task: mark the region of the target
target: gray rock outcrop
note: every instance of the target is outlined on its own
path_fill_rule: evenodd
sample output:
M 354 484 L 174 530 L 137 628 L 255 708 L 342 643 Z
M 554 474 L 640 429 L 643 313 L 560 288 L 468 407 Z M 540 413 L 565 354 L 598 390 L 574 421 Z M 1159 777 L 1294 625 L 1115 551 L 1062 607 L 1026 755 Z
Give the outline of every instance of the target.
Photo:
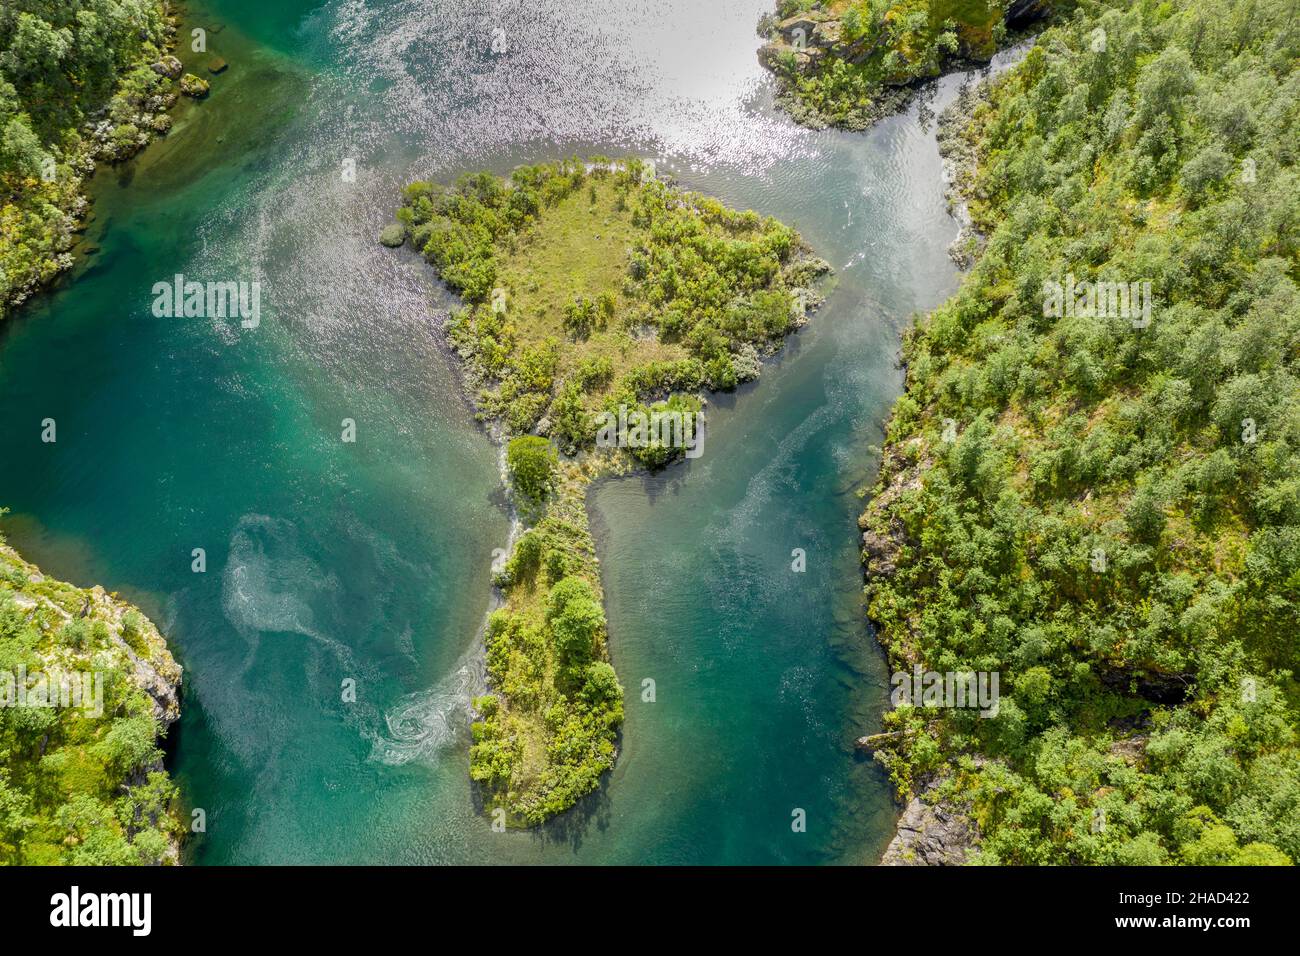
M 917 795 L 909 801 L 899 821 L 896 834 L 882 857 L 881 866 L 947 866 L 962 865 L 968 862 L 972 851 L 978 843 L 978 830 L 965 812 L 941 802 L 932 805 Z

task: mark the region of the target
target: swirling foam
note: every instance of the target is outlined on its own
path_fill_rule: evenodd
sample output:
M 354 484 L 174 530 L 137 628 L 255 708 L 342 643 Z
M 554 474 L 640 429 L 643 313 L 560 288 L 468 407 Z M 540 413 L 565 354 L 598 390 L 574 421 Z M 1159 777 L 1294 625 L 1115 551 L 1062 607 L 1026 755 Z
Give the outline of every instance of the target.
M 305 554 L 298 543 L 296 530 L 290 521 L 255 514 L 242 516 L 230 538 L 228 559 L 223 574 L 222 607 L 227 620 L 255 647 L 261 635 L 272 633 L 300 634 L 320 643 L 335 653 L 342 664 L 349 664 L 352 656 L 350 649 L 317 628 L 310 601 L 336 589 L 339 582 Z
M 406 695 L 398 700 L 384 715 L 385 732 L 372 737 L 370 760 L 390 766 L 401 765 L 433 756 L 446 747 L 459 744 L 468 734 L 470 700 L 484 685 L 481 656 L 477 650 L 472 650 L 458 662 L 450 673 L 431 688 Z

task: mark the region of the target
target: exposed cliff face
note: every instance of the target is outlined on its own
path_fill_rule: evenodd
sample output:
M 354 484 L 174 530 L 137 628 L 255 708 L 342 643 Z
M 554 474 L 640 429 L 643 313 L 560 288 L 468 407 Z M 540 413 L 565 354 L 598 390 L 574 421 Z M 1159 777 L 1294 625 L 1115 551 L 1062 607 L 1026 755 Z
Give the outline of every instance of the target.
M 978 841 L 978 831 L 966 812 L 942 801 L 932 804 L 917 796 L 909 801 L 899 821 L 896 834 L 882 855 L 881 866 L 943 866 L 962 865 L 968 862 L 971 851 Z

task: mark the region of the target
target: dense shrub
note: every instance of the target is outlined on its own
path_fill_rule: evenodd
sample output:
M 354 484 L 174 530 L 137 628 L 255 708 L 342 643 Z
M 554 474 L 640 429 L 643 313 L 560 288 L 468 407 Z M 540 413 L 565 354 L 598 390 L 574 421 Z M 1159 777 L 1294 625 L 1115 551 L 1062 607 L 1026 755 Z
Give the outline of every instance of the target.
M 0 11 L 0 320 L 9 308 L 68 265 L 76 212 L 81 204 L 82 164 L 94 156 L 121 158 L 132 154 L 147 137 L 136 124 L 148 120 L 150 129 L 165 129 L 168 124 L 157 122 L 155 101 L 169 90 L 171 82 L 148 67 L 166 47 L 165 4 L 152 0 L 6 0 Z M 104 144 L 84 139 L 80 126 L 100 108 L 106 109 L 109 127 Z
M 1300 135 L 1300 38 L 1290 0 L 1174 0 L 1163 3 L 1083 3 L 1078 17 L 1047 31 L 1019 65 L 997 80 L 964 134 L 979 170 L 961 185 L 988 243 L 959 292 L 907 337 L 908 386 L 889 426 L 878 499 L 862 519 L 876 543 L 868 557 L 870 611 L 896 664 L 1001 672 L 1001 711 L 989 721 L 958 712 L 896 711 L 888 716 L 903 743 L 882 756 L 903 791 L 943 769 L 946 796 L 969 805 L 984 834 L 980 861 L 1010 863 L 1235 863 L 1296 861 L 1297 717 L 1300 616 L 1300 286 L 1300 183 L 1295 166 Z M 1046 309 L 1049 287 L 1067 278 L 1151 283 L 1151 320 Z

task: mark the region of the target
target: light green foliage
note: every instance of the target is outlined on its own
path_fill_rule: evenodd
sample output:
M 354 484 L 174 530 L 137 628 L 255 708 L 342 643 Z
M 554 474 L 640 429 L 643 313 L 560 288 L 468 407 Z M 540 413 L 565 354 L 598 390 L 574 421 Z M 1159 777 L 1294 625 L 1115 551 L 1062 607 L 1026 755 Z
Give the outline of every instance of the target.
M 481 719 L 473 725 L 474 744 L 471 749 L 471 776 L 486 787 L 492 802 L 506 809 L 512 822 L 532 825 L 566 809 L 597 786 L 601 774 L 613 765 L 617 730 L 623 720 L 622 689 L 605 657 L 605 619 L 597 586 L 582 576 L 564 576 L 564 568 L 549 571 L 521 561 L 511 570 L 521 576 L 520 588 L 537 589 L 545 598 L 537 602 L 520 602 L 493 614 L 487 631 L 488 675 L 501 696 L 488 695 L 475 702 Z M 529 533 L 538 544 L 545 533 L 535 529 Z M 547 591 L 543 580 L 555 580 Z
M 596 643 L 605 624 L 603 611 L 590 586 L 579 578 L 563 578 L 550 592 L 547 603 L 546 617 L 561 664 L 568 671 L 580 671 L 591 661 L 596 649 Z
M 492 692 L 474 703 L 480 717 L 474 724 L 470 775 L 482 784 L 488 805 L 504 808 L 512 825 L 533 825 L 565 810 L 598 786 L 601 774 L 614 764 L 618 729 L 623 719 L 622 690 L 608 661 L 606 626 L 594 547 L 585 511 L 585 480 L 558 472 L 535 524 L 519 536 L 496 582 L 505 595 L 505 605 L 491 616 L 486 633 L 488 679 Z M 553 455 L 546 440 L 530 436 L 512 441 L 511 448 L 523 440 L 544 455 Z
M 905 742 L 883 757 L 900 789 L 912 789 L 926 772 L 959 764 L 944 792 L 970 805 L 985 834 L 979 861 L 1007 863 L 1242 863 L 1299 860 L 1300 753 L 1296 737 L 1300 620 L 1300 185 L 1295 165 L 1300 134 L 1300 27 L 1291 0 L 1175 0 L 1163 3 L 1084 3 L 1073 21 L 1050 28 L 1020 64 L 996 82 L 965 133 L 979 169 L 963 189 L 988 244 L 958 293 L 907 336 L 908 386 L 889 426 L 878 499 L 863 517 L 863 528 L 893 543 L 895 569 L 869 578 L 871 613 L 895 661 L 1001 673 L 1001 711 L 993 720 L 958 711 L 890 714 Z M 1150 323 L 1045 310 L 1048 287 L 1070 274 L 1079 279 L 1152 283 Z
M 782 82 L 781 100 L 799 120 L 860 130 L 907 100 L 904 87 L 937 75 L 959 59 L 985 61 L 1000 47 L 1008 34 L 1003 15 L 1010 4 L 1002 0 L 779 0 L 775 16 L 763 25 L 774 41 L 763 56 Z M 1074 0 L 1042 0 L 1033 13 L 1064 12 L 1074 6 Z
M 162 673 L 180 675 L 156 631 L 137 610 L 120 614 L 123 605 L 47 578 L 43 579 L 0 541 L 0 680 L 4 680 L 7 706 L 0 706 L 0 864 L 140 865 L 172 862 L 181 827 L 174 808 L 177 790 L 162 769 L 158 739 L 162 730 L 150 698 L 133 681 L 134 665 L 118 636 Z M 90 693 L 70 706 L 45 707 L 17 706 L 17 683 L 25 668 L 28 688 L 35 688 L 38 675 L 86 673 L 102 677 L 102 713 Z
M 113 156 L 128 156 L 137 149 L 142 133 L 132 121 L 145 110 L 144 101 L 167 92 L 171 82 L 148 68 L 166 46 L 164 4 L 155 0 L 6 0 L 0 8 L 0 320 L 9 306 L 57 273 L 65 263 L 74 224 L 71 211 L 80 199 L 81 175 L 75 168 L 97 148 L 83 141 L 78 128 L 95 110 L 106 106 Z
M 465 176 L 452 188 L 418 181 L 407 187 L 397 217 L 411 242 L 467 302 L 451 323 L 449 337 L 484 387 L 479 399 L 485 415 L 503 420 L 513 434 L 524 434 L 547 421 L 548 433 L 569 456 L 594 446 L 598 412 L 667 399 L 679 392 L 678 405 L 704 388 L 729 389 L 757 374 L 757 355 L 775 350 L 802 318 L 793 305 L 795 289 L 809 286 L 823 271 L 790 228 L 752 212 L 736 212 L 707 197 L 682 192 L 653 179 L 638 160 L 617 164 L 596 157 L 587 163 L 573 160 L 516 169 L 507 182 L 485 174 Z M 643 456 L 642 464 L 665 464 L 682 452 Z
M 521 436 L 511 440 L 507 449 L 507 464 L 514 486 L 526 500 L 532 503 L 541 502 L 546 496 L 552 483 L 557 461 L 554 450 L 546 439 L 536 436 Z
M 795 232 L 779 222 L 666 186 L 637 160 L 616 164 L 599 157 L 515 169 L 507 182 L 484 173 L 465 177 L 450 188 L 419 181 L 408 186 L 396 217 L 409 241 L 465 299 L 448 332 L 478 388 L 483 417 L 499 421 L 508 435 L 507 466 L 528 523 L 495 581 L 506 599 L 486 628 L 489 693 L 476 702 L 470 775 L 481 784 L 488 806 L 505 809 L 511 825 L 533 825 L 567 809 L 592 790 L 614 762 L 624 696 L 609 657 L 599 574 L 585 506 L 586 483 L 607 470 L 664 466 L 684 453 L 686 436 L 660 430 L 644 447 L 596 449 L 602 412 L 698 413 L 704 389 L 727 389 L 758 374 L 759 355 L 774 350 L 804 317 L 795 289 L 807 289 L 827 267 L 809 256 Z

